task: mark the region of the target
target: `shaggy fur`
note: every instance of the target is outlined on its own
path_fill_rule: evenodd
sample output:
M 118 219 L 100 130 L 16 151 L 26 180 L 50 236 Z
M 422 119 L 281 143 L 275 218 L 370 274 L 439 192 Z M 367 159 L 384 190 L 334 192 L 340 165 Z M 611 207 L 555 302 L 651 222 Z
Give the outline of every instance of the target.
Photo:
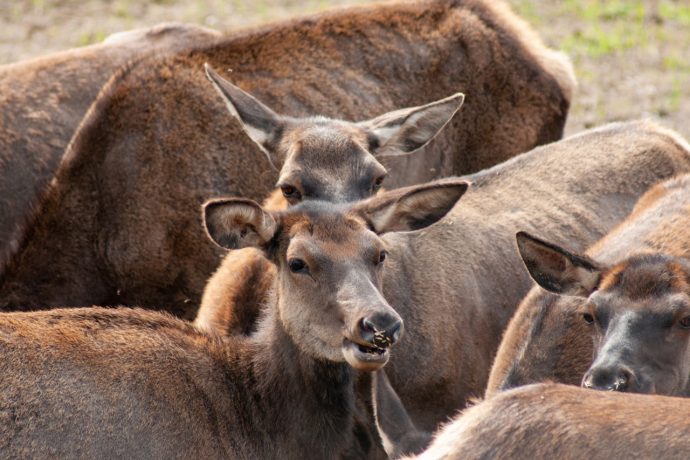
M 657 458 L 682 460 L 687 457 L 690 402 L 684 399 L 660 396 L 628 395 L 610 392 L 595 392 L 562 385 L 538 384 L 516 389 L 499 394 L 467 410 L 437 433 L 432 445 L 421 455 L 407 459 L 428 460 L 524 459 L 553 459 L 576 460 L 580 459 L 607 460 L 611 458 Z
M 464 106 L 424 154 L 388 158 L 392 181 L 388 185 L 416 183 L 433 177 L 477 171 L 538 145 L 560 139 L 574 87 L 571 66 L 565 57 L 548 49 L 523 22 L 495 1 L 464 0 L 430 0 L 355 7 L 249 30 L 174 57 L 142 60 L 110 82 L 91 109 L 74 138 L 36 216 L 10 262 L 0 269 L 0 305 L 7 309 L 35 309 L 58 305 L 135 305 L 166 309 L 189 318 L 195 315 L 205 283 L 224 253 L 205 240 L 195 209 L 210 195 L 229 194 L 258 199 L 267 195 L 277 178 L 267 160 L 232 117 L 204 75 L 203 66 L 206 62 L 278 112 L 292 117 L 316 114 L 357 121 L 394 109 L 429 103 L 460 91 L 468 95 Z
M 0 173 L 0 265 L 4 263 L 9 254 L 17 249 L 25 223 L 43 190 L 56 171 L 63 153 L 80 121 L 104 84 L 120 66 L 131 60 L 154 53 L 164 53 L 217 38 L 219 33 L 198 26 L 181 24 L 162 24 L 154 27 L 116 34 L 100 44 L 71 50 L 23 62 L 0 66 Z

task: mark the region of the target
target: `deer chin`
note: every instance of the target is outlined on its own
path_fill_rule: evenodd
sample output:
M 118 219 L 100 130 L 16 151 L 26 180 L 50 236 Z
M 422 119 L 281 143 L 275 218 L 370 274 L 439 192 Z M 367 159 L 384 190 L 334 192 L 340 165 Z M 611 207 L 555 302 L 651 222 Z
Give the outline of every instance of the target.
M 355 369 L 360 371 L 371 372 L 382 368 L 388 362 L 390 355 L 388 348 L 383 348 L 367 345 L 362 345 L 345 338 L 342 345 L 342 352 L 345 359 L 348 364 Z

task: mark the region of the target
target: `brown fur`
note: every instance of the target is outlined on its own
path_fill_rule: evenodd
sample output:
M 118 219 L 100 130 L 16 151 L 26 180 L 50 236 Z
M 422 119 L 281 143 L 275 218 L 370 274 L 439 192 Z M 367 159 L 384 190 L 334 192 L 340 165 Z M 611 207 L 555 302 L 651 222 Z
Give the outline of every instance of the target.
M 217 38 L 219 33 L 198 26 L 179 24 L 162 24 L 157 26 L 113 35 L 100 44 L 75 49 L 0 67 L 0 171 L 0 265 L 4 263 L 8 254 L 16 249 L 25 223 L 43 190 L 56 171 L 62 155 L 77 126 L 103 85 L 119 67 L 129 61 L 148 54 L 168 52 Z
M 415 424 L 422 430 L 433 431 L 437 424 L 484 390 L 491 364 L 503 330 L 519 301 L 532 284 L 514 247 L 515 231 L 526 228 L 559 235 L 558 240 L 585 247 L 602 236 L 629 213 L 640 195 L 658 181 L 690 169 L 690 151 L 677 143 L 675 135 L 648 121 L 611 125 L 536 149 L 489 170 L 467 177 L 472 186 L 447 218 L 424 231 L 396 234 L 386 239 L 390 247 L 389 268 L 384 279 L 384 291 L 406 322 L 406 336 L 386 371 Z M 207 289 L 223 289 L 224 278 L 222 266 Z M 221 310 L 233 305 L 216 305 Z
M 467 410 L 438 432 L 432 445 L 420 455 L 412 458 L 419 460 L 521 459 L 580 459 L 607 460 L 611 458 L 646 458 L 683 459 L 687 457 L 687 435 L 690 425 L 687 415 L 690 410 L 690 403 L 685 399 L 644 395 L 629 395 L 607 392 L 594 392 L 568 386 L 551 384 L 537 384 L 504 392 Z
M 403 202 L 439 190 L 437 205 L 448 211 L 467 187 L 463 181 L 456 184 L 426 185 L 345 208 L 317 202 L 304 203 L 287 211 L 269 214 L 247 199 L 215 199 L 204 206 L 204 221 L 214 241 L 229 241 L 225 237 L 238 231 L 240 244 L 256 232 L 255 247 L 261 248 L 277 270 L 278 287 L 255 334 L 249 340 L 203 334 L 188 323 L 165 314 L 137 309 L 57 309 L 46 312 L 0 314 L 0 418 L 0 447 L 5 456 L 18 457 L 241 458 L 338 458 L 351 453 L 355 408 L 352 369 L 378 369 L 386 363 L 390 346 L 400 337 L 385 328 L 388 323 L 402 327 L 399 317 L 379 292 L 385 265 L 378 256 L 385 244 L 378 235 L 400 225 L 391 218 L 373 228 L 368 222 L 380 212 L 380 203 L 394 210 Z M 375 331 L 390 334 L 385 345 L 368 335 L 364 320 L 371 320 Z M 295 258 L 307 260 L 306 271 L 296 272 L 290 268 Z M 373 346 L 383 347 L 383 355 L 369 355 L 355 350 Z M 252 216 L 248 208 L 264 216 L 263 222 L 248 229 Z
M 200 229 L 195 209 L 205 197 L 216 194 L 234 194 L 254 198 L 266 196 L 277 178 L 267 161 L 232 118 L 202 73 L 205 61 L 221 71 L 232 69 L 231 79 L 282 114 L 293 116 L 319 114 L 357 121 L 396 108 L 423 104 L 463 90 L 468 96 L 465 106 L 424 154 L 389 158 L 385 165 L 391 170 L 392 185 L 418 182 L 432 177 L 475 171 L 561 136 L 575 82 L 566 58 L 545 48 L 519 19 L 491 1 L 429 1 L 356 7 L 246 31 L 213 45 L 171 58 L 147 60 L 132 66 L 103 92 L 80 127 L 33 224 L 27 230 L 20 248 L 2 272 L 0 303 L 7 308 L 45 308 L 52 305 L 138 305 L 163 308 L 193 318 L 204 286 L 223 253 L 209 245 Z
M 209 286 L 204 292 L 200 308 L 194 322 L 198 329 L 223 336 L 243 334 L 247 335 L 255 331 L 258 319 L 260 308 L 265 305 L 270 295 L 274 281 L 277 275 L 274 267 L 260 252 L 251 248 L 245 248 L 240 250 L 230 252 L 224 259 L 220 267 L 209 280 Z M 221 305 L 243 306 L 240 308 L 213 308 Z
M 626 292 L 626 307 L 634 307 L 635 300 L 667 294 L 671 291 L 688 293 L 687 268 L 675 262 L 668 263 L 668 275 L 658 272 L 660 264 L 646 270 L 644 264 L 639 268 L 629 270 L 629 259 L 634 255 L 662 253 L 685 259 L 690 255 L 690 176 L 684 176 L 662 183 L 651 189 L 641 198 L 628 218 L 588 250 L 586 254 L 603 268 L 597 290 Z M 592 360 L 592 331 L 582 319 L 584 299 L 578 297 L 562 296 L 534 287 L 521 304 L 506 331 L 491 372 L 486 394 L 490 396 L 497 391 L 546 380 L 579 385 Z M 539 230 L 539 235 L 549 235 L 546 231 Z M 589 295 L 591 289 L 582 295 Z

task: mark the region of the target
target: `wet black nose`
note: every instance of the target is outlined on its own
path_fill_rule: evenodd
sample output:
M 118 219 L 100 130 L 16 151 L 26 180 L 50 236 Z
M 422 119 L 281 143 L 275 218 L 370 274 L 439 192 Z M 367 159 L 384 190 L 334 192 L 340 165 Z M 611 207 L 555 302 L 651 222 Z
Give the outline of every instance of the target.
M 378 313 L 364 318 L 360 322 L 360 334 L 364 340 L 380 348 L 387 348 L 398 341 L 402 333 L 402 322 L 398 316 L 387 313 Z
M 582 387 L 608 391 L 634 392 L 636 387 L 636 379 L 633 372 L 628 368 L 624 366 L 601 366 L 590 369 L 583 378 Z

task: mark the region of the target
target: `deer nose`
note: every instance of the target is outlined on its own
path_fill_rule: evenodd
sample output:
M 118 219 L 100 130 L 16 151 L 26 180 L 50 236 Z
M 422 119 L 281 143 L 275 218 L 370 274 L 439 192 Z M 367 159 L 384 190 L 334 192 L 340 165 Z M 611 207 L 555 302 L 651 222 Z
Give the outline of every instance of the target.
M 402 334 L 403 326 L 402 320 L 398 316 L 387 313 L 377 313 L 360 320 L 359 328 L 362 339 L 375 346 L 381 348 L 387 348 L 397 342 Z
M 632 370 L 625 366 L 600 366 L 589 370 L 583 379 L 582 386 L 586 388 L 609 391 L 630 392 L 635 391 L 636 385 L 636 379 Z

